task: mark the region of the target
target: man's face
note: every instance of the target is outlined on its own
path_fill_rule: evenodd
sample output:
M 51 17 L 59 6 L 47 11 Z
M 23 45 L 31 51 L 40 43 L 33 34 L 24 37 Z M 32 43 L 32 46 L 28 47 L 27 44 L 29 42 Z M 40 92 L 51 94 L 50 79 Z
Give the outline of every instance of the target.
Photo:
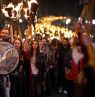
M 43 42 L 41 41 L 39 41 L 39 48 L 42 49 L 43 47 Z
M 63 45 L 66 46 L 69 44 L 68 40 L 64 39 L 63 41 Z
M 9 39 L 9 31 L 6 29 L 2 29 L 0 36 L 5 40 Z
M 46 39 L 43 39 L 42 41 L 44 46 L 47 42 Z

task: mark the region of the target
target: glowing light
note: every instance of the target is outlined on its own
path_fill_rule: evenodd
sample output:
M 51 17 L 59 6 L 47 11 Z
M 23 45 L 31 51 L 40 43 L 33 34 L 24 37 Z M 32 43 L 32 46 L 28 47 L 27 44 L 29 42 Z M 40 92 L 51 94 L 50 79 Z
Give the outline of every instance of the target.
M 21 19 L 19 19 L 19 22 L 22 23 L 24 21 Z
M 8 12 L 4 9 L 7 8 L 12 8 L 12 18 L 17 17 L 15 18 L 19 18 L 21 15 L 21 13 L 20 13 L 22 9 L 23 9 L 23 10 L 25 13 L 24 17 L 25 15 L 26 19 L 28 17 L 27 14 L 28 9 L 30 14 L 31 8 L 31 4 L 33 3 L 37 3 L 38 4 L 36 0 L 30 0 L 32 1 L 28 1 L 27 4 L 28 4 L 28 8 L 23 8 L 23 2 L 19 3 L 15 6 L 11 3 L 10 2 L 7 6 L 3 6 L 2 12 L 3 12 L 6 17 L 9 17 Z M 15 17 L 14 14 L 14 10 L 17 14 Z
M 92 22 L 93 25 L 95 25 L 95 19 L 93 19 Z
M 37 1 L 36 0 L 32 0 L 32 3 L 37 3 Z
M 60 33 L 60 32 L 64 34 L 65 37 L 71 38 L 73 36 L 73 32 L 67 28 L 57 26 L 53 25 L 52 26 L 52 22 L 56 20 L 61 19 L 63 20 L 64 18 L 65 17 L 60 16 L 61 17 L 49 16 L 50 17 L 46 16 L 47 17 L 43 17 L 37 20 L 39 21 L 36 23 L 36 32 L 39 31 L 43 38 L 45 35 L 46 34 L 48 34 L 50 38 L 51 39 L 55 38 L 59 39 Z M 66 18 L 67 18 L 66 16 L 65 19 Z M 70 23 L 70 20 L 69 21 Z M 45 33 L 45 34 L 44 35 L 44 33 Z
M 71 19 L 69 18 L 67 19 L 66 20 L 66 24 L 68 25 L 71 21 Z
M 11 3 L 9 3 L 7 7 L 7 8 L 11 8 L 10 7 L 14 8 L 14 5 Z
M 82 18 L 80 17 L 79 16 L 78 22 L 82 22 Z

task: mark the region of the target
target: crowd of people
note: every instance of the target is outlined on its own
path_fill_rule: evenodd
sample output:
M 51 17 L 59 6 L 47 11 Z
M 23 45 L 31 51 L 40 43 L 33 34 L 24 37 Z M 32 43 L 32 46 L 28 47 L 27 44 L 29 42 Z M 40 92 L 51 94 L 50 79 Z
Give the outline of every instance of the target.
M 68 97 L 95 97 L 95 92 L 94 94 L 95 86 L 95 50 L 93 44 L 93 42 L 88 35 L 85 35 L 82 31 L 81 33 L 77 26 L 76 29 L 78 30 L 77 33 L 77 37 L 73 37 L 73 41 L 71 41 L 63 36 L 60 36 L 60 40 L 54 38 L 50 42 L 46 37 L 38 39 L 36 36 L 33 40 L 32 37 L 29 40 L 26 34 L 26 38 L 24 42 L 19 38 L 14 38 L 13 42 L 11 39 L 11 35 L 8 28 L 5 28 L 1 29 L 0 34 L 0 41 L 5 41 L 10 43 L 14 45 L 18 51 L 19 53 L 19 62 L 16 69 L 12 72 L 7 75 L 0 75 L 0 97 L 43 97 L 49 95 L 51 96 L 55 93 L 59 93 L 63 94 L 67 93 Z

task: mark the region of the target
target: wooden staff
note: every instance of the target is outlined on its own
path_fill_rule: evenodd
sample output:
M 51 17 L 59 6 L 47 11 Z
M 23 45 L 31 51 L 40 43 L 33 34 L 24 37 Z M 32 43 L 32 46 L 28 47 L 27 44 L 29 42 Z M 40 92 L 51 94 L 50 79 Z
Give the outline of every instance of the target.
M 10 31 L 11 37 L 11 41 L 12 43 L 14 39 L 13 30 L 13 24 L 12 19 L 11 17 L 10 24 Z
M 87 4 L 84 4 L 83 9 L 80 16 L 82 19 L 86 16 L 88 19 L 91 19 L 93 10 L 94 5 L 95 1 L 95 0 L 89 0 L 91 1 Z
M 23 44 L 23 47 L 24 51 L 27 51 L 28 37 L 30 36 L 30 32 L 32 34 L 30 30 L 31 30 L 31 26 L 28 26 L 28 28 L 26 32 L 25 40 Z M 32 36 L 31 39 L 32 41 Z
M 19 37 L 22 41 L 22 35 L 20 26 L 18 26 L 18 39 Z
M 32 33 L 32 24 L 33 26 L 32 22 L 34 22 L 34 17 L 31 11 L 30 15 L 30 19 L 29 17 L 30 21 L 28 28 L 29 34 L 31 37 L 30 36 L 31 42 L 33 40 Z
M 88 20 L 89 21 L 91 22 L 93 12 L 93 8 L 95 3 L 95 0 L 90 0 L 89 4 L 85 4 L 81 13 L 80 18 L 83 19 L 86 17 Z M 78 36 L 80 35 L 77 35 L 81 33 L 78 33 L 81 29 L 83 33 L 84 32 L 89 35 L 91 32 L 91 28 L 92 24 L 90 23 L 86 23 L 84 24 L 85 31 L 83 31 L 84 29 L 82 27 L 83 25 L 80 25 L 78 22 L 75 26 L 75 32 L 76 36 L 80 37 Z
M 31 42 L 33 40 L 32 33 L 32 28 L 31 23 L 28 27 L 28 31 L 30 38 Z
M 88 9 L 88 5 L 86 3 L 83 7 L 83 9 L 81 13 L 80 18 L 84 19 L 82 18 L 84 18 L 86 14 Z
M 0 0 L 0 12 L 1 14 L 1 10 L 3 7 L 3 0 Z
M 89 19 L 87 20 L 91 22 L 93 13 L 94 6 L 95 4 L 95 0 L 91 0 L 89 3 L 87 11 L 86 18 Z M 85 26 L 85 32 L 89 35 L 91 32 L 92 24 L 91 23 L 87 23 L 83 26 Z

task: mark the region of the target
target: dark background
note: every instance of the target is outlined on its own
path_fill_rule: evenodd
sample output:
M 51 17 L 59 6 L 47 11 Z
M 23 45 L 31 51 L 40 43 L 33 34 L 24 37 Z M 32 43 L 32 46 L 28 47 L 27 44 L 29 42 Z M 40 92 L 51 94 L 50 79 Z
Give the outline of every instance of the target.
M 39 10 L 38 11 L 39 15 L 38 13 L 39 16 L 50 15 L 54 15 L 58 16 L 62 15 L 65 16 L 63 15 L 68 16 L 73 16 L 77 17 L 80 16 L 80 15 L 82 8 L 83 5 L 81 1 L 80 3 L 81 0 L 37 0 L 39 4 Z

